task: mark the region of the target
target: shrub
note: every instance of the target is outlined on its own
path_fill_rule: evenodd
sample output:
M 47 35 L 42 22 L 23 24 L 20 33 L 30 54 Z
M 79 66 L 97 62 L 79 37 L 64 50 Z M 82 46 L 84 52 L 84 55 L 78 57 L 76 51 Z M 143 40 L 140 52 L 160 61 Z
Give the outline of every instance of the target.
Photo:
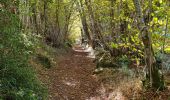
M 37 79 L 37 78 L 33 69 L 28 63 L 29 57 L 33 54 L 33 50 L 35 42 L 31 36 L 32 34 L 26 31 L 22 32 L 20 28 L 19 17 L 16 15 L 11 13 L 5 9 L 3 9 L 0 13 L 0 25 L 4 25 L 0 28 L 0 78 L 0 99 L 13 100 L 40 100 L 45 99 L 47 95 L 46 90 L 40 83 Z M 2 15 L 3 17 L 5 19 L 2 19 Z M 4 24 L 5 21 L 5 26 Z

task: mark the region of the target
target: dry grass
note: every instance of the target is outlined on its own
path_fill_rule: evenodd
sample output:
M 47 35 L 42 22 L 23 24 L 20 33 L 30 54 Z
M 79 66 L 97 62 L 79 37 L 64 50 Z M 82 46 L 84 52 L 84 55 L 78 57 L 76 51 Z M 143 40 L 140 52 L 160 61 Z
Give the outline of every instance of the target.
M 142 87 L 142 83 L 141 78 L 134 77 L 133 78 L 134 74 L 130 75 L 130 72 L 129 74 L 125 72 L 120 69 L 112 69 L 104 68 L 103 72 L 97 75 L 97 76 L 102 83 L 105 90 L 109 95 L 110 96 L 108 100 L 170 100 L 170 91 L 167 87 L 167 89 L 163 91 L 156 91 L 156 92 L 151 89 L 147 90 Z
M 131 75 L 131 72 L 125 72 L 121 69 L 112 69 L 104 68 L 103 72 L 97 75 L 98 76 L 100 81 L 103 83 L 104 87 L 108 93 L 109 92 L 112 96 L 109 98 L 112 98 L 114 100 L 116 99 L 121 100 L 121 99 L 126 100 L 132 99 L 132 100 L 136 98 L 140 97 L 140 93 L 142 90 L 142 84 L 140 80 L 138 79 L 140 78 L 136 78 Z

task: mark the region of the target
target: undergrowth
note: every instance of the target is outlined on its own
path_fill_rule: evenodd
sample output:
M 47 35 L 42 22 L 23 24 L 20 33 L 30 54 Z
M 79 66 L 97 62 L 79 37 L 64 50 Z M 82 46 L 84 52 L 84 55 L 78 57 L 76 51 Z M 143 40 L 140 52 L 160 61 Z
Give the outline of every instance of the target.
M 5 9 L 3 9 L 0 14 L 0 16 L 2 16 L 6 18 L 7 19 L 5 25 L 2 23 L 4 23 L 3 19 L 0 19 L 0 25 L 4 25 L 0 27 L 0 77 L 0 99 L 7 100 L 46 100 L 47 96 L 47 92 L 45 88 L 41 84 L 41 82 L 37 79 L 35 71 L 33 70 L 33 66 L 30 66 L 29 62 L 30 56 L 34 54 L 34 49 L 36 46 L 36 38 L 30 38 L 36 36 L 31 33 L 31 31 L 24 31 L 26 30 L 21 31 L 21 25 L 19 19 L 19 17 L 15 14 L 10 13 L 10 12 Z

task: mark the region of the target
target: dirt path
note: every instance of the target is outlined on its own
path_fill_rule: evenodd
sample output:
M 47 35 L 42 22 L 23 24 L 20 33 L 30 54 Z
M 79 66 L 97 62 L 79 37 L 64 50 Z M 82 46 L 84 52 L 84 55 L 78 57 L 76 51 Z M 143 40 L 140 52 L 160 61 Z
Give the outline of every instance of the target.
M 48 88 L 49 94 L 49 100 L 129 100 L 129 98 L 138 98 L 137 100 L 144 97 L 148 100 L 155 100 L 155 98 L 162 98 L 156 100 L 168 100 L 163 98 L 169 98 L 169 90 L 167 90 L 163 92 L 156 95 L 158 97 L 155 97 L 155 92 L 142 92 L 141 86 L 141 82 L 137 77 L 137 79 L 130 77 L 128 78 L 127 74 L 125 74 L 122 70 L 116 69 L 104 69 L 102 73 L 93 76 L 93 72 L 95 68 L 95 64 L 92 62 L 94 58 L 89 58 L 87 50 L 84 50 L 80 47 L 75 47 L 73 52 L 69 53 L 66 55 L 59 57 L 57 55 L 55 61 L 57 61 L 57 65 L 53 64 L 55 65 L 51 68 L 49 69 L 42 69 L 41 65 L 37 71 L 40 79 Z M 153 97 L 152 93 L 153 93 L 154 95 Z M 152 98 L 154 99 L 149 99 Z
M 94 59 L 88 58 L 86 57 L 88 53 L 83 51 L 81 47 L 75 47 L 76 51 L 73 52 L 73 54 L 65 56 L 63 58 L 59 63 L 57 67 L 52 68 L 49 73 L 49 77 L 51 84 L 49 88 L 50 96 L 50 100 L 93 100 L 89 98 L 96 97 L 101 94 L 99 92 L 100 82 L 98 82 L 97 78 L 93 75 L 92 74 L 95 68 L 95 64 L 91 61 Z M 96 100 L 95 98 L 94 100 Z

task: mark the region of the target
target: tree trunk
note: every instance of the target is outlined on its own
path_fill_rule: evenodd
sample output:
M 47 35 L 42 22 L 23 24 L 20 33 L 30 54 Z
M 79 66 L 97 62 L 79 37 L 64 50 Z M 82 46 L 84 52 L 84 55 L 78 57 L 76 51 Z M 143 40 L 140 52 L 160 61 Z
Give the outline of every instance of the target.
M 65 42 L 68 38 L 69 27 L 71 16 L 72 14 L 75 1 L 73 1 L 69 8 L 69 10 L 67 6 L 64 6 L 64 9 L 66 14 L 65 19 L 65 23 L 63 31 L 62 35 L 63 33 L 63 42 Z
M 109 51 L 112 56 L 113 56 L 113 52 L 111 48 L 108 46 L 104 40 L 102 33 L 99 26 L 98 20 L 96 19 L 95 18 L 92 7 L 91 2 L 91 0 L 85 0 L 85 3 L 89 12 L 90 17 L 92 24 L 92 29 L 94 33 L 94 35 L 95 35 L 97 36 L 93 38 L 95 39 L 96 38 L 100 40 L 103 45 L 104 49 Z M 95 48 L 95 43 L 91 43 L 94 45 L 91 47 Z
M 36 7 L 37 9 L 36 5 L 36 1 L 32 6 L 33 17 L 33 21 L 35 26 L 36 33 L 39 34 L 39 27 L 37 21 L 37 12 Z
M 56 18 L 55 23 L 54 32 L 50 34 L 53 34 L 53 38 L 52 36 L 53 40 L 52 38 L 53 46 L 56 47 L 60 46 L 61 43 L 59 42 L 61 42 L 60 39 L 59 39 L 61 34 L 60 29 L 59 15 L 60 11 L 59 13 L 60 5 L 60 0 L 56 0 L 55 4 L 56 2 L 56 10 L 55 8 L 56 12 L 55 14 Z
M 154 56 L 154 52 L 152 46 L 151 34 L 148 29 L 146 25 L 145 26 L 144 18 L 143 18 L 141 6 L 139 0 L 133 0 L 137 15 L 138 19 L 139 29 L 141 33 L 140 36 L 141 34 L 142 41 L 144 45 L 145 55 L 145 62 L 148 69 L 148 73 L 147 73 L 149 77 L 148 76 L 150 84 L 152 88 L 161 89 L 165 88 L 164 87 L 164 82 L 162 77 L 160 77 L 160 74 L 158 70 L 158 67 L 156 67 L 155 57 Z
M 110 20 L 111 30 L 111 35 L 113 39 L 114 42 L 116 42 L 116 39 L 115 28 L 114 15 L 114 5 L 116 1 L 117 0 L 111 0 L 111 5 L 110 12 L 111 22 Z
M 81 19 L 81 21 L 85 35 L 86 35 L 89 41 L 89 45 L 92 45 L 92 38 L 88 28 L 87 20 L 86 17 L 83 4 L 82 1 L 83 0 L 80 0 L 80 7 L 78 4 L 79 8 L 79 11 Z
M 44 0 L 44 34 L 46 37 L 47 33 L 47 0 Z
M 88 9 L 91 21 L 92 25 L 92 32 L 94 32 L 94 34 L 96 37 L 94 38 L 98 38 L 106 47 L 102 34 L 101 33 L 101 31 L 99 27 L 98 23 L 94 16 L 93 10 L 91 6 L 91 0 L 85 0 L 85 3 Z

